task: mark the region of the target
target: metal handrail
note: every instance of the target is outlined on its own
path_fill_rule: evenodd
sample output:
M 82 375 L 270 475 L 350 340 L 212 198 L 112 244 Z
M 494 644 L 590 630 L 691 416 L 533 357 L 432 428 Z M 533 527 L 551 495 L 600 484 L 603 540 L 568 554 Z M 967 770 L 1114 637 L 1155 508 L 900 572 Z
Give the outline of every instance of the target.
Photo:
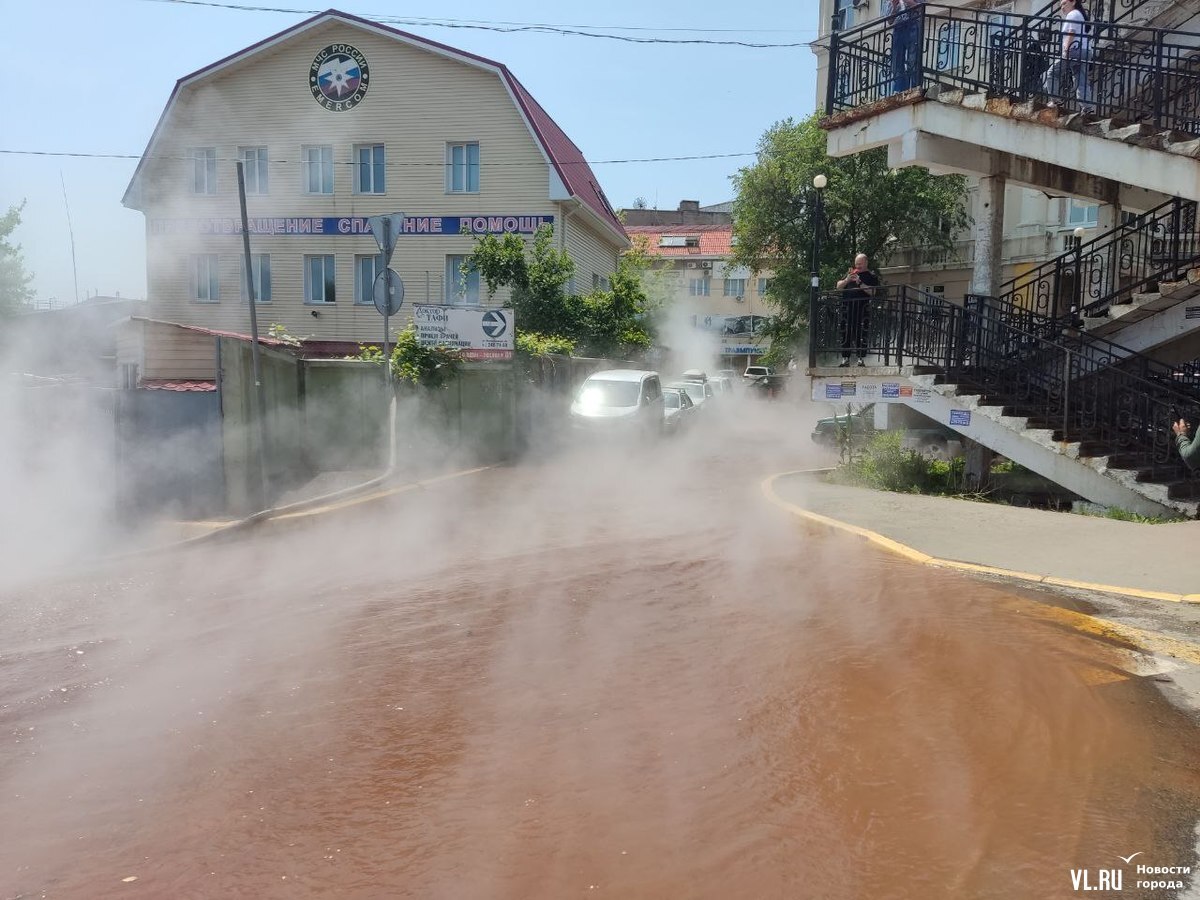
M 1119 457 L 1155 480 L 1184 481 L 1192 477 L 1178 456 L 1169 426 L 1177 415 L 1200 423 L 1200 395 L 1141 371 L 1128 371 L 1101 353 L 1102 346 L 1079 332 L 1047 333 L 1044 320 L 987 297 L 969 296 L 962 307 L 903 285 L 880 288 L 865 304 L 866 326 L 857 337 L 851 320 L 857 313 L 841 291 L 819 294 L 811 318 L 813 349 L 816 358 L 864 352 L 873 364 L 926 366 L 961 384 L 976 385 L 985 396 L 1012 408 L 1013 414 L 1028 417 L 1032 426 L 1055 429 L 1057 440 L 1081 442 L 1081 454 Z
M 1105 23 L 1106 39 L 1113 49 L 1090 58 L 1081 90 L 1072 83 L 1075 67 L 1061 65 L 1056 42 L 1061 23 L 1060 19 L 926 3 L 915 11 L 900 32 L 885 17 L 831 35 L 826 112 L 831 115 L 854 109 L 914 88 L 945 87 L 987 92 L 1020 101 L 1051 100 L 1065 107 L 1087 106 L 1101 116 L 1151 124 L 1156 128 L 1200 135 L 1200 71 L 1186 64 L 1200 44 L 1200 34 L 1152 27 Z
M 1089 317 L 1103 316 L 1111 305 L 1130 301 L 1132 296 L 1157 283 L 1181 277 L 1190 268 L 1200 265 L 1200 225 L 1195 201 L 1174 198 L 1004 283 L 997 296 L 1019 306 L 1052 318 L 1066 318 L 1074 313 Z

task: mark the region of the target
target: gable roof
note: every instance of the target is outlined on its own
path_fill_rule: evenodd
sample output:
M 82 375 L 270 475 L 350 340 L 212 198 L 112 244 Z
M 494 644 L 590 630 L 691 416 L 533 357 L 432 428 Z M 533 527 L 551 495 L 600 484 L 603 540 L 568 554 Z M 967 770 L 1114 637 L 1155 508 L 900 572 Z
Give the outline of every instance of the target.
M 732 225 L 679 225 L 677 226 L 626 226 L 625 230 L 631 239 L 636 240 L 643 237 L 647 243 L 645 250 L 651 257 L 693 257 L 697 256 L 726 257 L 732 255 Z M 660 246 L 660 241 L 663 235 L 698 237 L 699 243 L 697 247 L 676 246 L 664 247 Z
M 335 21 L 376 33 L 496 74 L 500 77 L 544 157 L 561 183 L 565 194 L 579 200 L 621 243 L 627 243 L 625 232 L 582 152 L 504 64 L 416 35 L 331 8 L 181 78 L 177 81 L 122 199 L 123 204 L 128 205 L 146 163 L 182 89 L 313 28 Z

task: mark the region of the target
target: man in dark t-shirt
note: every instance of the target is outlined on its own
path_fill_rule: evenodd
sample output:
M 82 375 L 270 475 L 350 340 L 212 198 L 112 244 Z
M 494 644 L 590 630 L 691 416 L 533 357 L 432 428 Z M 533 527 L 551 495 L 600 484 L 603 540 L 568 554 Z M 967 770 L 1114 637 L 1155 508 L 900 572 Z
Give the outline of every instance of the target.
M 837 282 L 837 288 L 842 291 L 842 367 L 850 366 L 850 350 L 856 351 L 859 366 L 865 365 L 865 355 L 867 347 L 869 304 L 881 283 L 877 274 L 870 270 L 868 257 L 861 253 L 856 256 L 854 264 L 845 277 Z

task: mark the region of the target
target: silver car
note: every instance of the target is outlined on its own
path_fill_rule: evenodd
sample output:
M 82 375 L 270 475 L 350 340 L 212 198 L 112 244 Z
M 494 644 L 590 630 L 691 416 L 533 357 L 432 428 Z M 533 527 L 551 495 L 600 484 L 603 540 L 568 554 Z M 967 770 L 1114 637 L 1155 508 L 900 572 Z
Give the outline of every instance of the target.
M 581 385 L 570 407 L 571 428 L 578 434 L 615 437 L 622 436 L 652 438 L 661 435 L 664 425 L 664 410 L 663 393 L 658 373 L 646 370 L 604 370 L 592 374 Z

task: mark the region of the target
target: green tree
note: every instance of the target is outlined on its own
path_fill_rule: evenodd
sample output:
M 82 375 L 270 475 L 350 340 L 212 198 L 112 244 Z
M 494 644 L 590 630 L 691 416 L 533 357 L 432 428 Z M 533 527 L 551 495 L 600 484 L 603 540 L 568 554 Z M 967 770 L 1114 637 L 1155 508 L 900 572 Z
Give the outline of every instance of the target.
M 760 138 L 757 161 L 735 174 L 734 233 L 737 239 L 732 263 L 760 271 L 773 271 L 767 299 L 776 312 L 762 330 L 772 341 L 771 362 L 783 362 L 796 353 L 807 324 L 814 220 L 812 180 L 819 173 L 829 180 L 823 196 L 826 228 L 822 231 L 819 267 L 822 286 L 831 286 L 851 264 L 856 252 L 867 253 L 874 268 L 882 267 L 900 247 L 916 245 L 950 248 L 958 234 L 970 225 L 966 179 L 961 176 L 935 176 L 918 167 L 890 170 L 885 147 L 842 158 L 830 158 L 826 151 L 826 136 L 814 115 L 800 122 L 788 119 L 774 125 Z
M 653 340 L 646 321 L 649 303 L 642 284 L 642 274 L 649 262 L 643 250 L 636 247 L 622 256 L 607 288 L 579 296 L 568 291 L 575 267 L 567 252 L 554 248 L 552 228 L 543 225 L 530 243 L 515 234 L 480 236 L 468 263 L 478 269 L 491 297 L 500 286 L 511 287 L 511 302 L 516 318 L 519 347 L 526 350 L 537 347 L 570 348 L 593 355 L 612 356 L 648 348 Z
M 33 277 L 26 271 L 20 246 L 12 243 L 10 237 L 20 223 L 24 201 L 19 205 L 10 207 L 4 215 L 0 217 L 0 314 L 13 313 L 32 301 L 35 293 L 30 286 Z

